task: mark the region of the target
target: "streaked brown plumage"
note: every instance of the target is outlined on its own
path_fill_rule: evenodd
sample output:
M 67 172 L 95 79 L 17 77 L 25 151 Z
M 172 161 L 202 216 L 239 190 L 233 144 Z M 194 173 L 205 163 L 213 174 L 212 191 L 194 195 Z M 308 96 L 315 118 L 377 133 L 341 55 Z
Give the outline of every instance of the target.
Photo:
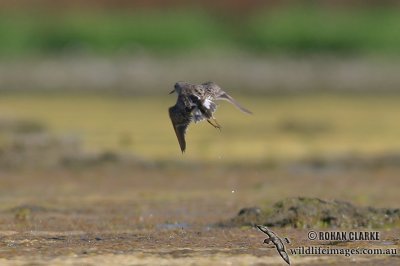
M 216 111 L 217 105 L 212 101 L 219 100 L 225 100 L 234 105 L 243 112 L 250 114 L 252 113 L 250 111 L 243 107 L 224 91 L 216 84 L 212 82 L 207 82 L 199 85 L 186 82 L 177 82 L 174 87 L 174 89 L 171 93 L 176 92 L 178 95 L 177 101 L 175 105 L 169 108 L 169 115 L 175 131 L 182 153 L 185 151 L 186 147 L 185 135 L 187 128 L 192 121 L 196 123 L 206 119 L 208 123 L 209 123 L 216 128 L 221 129 L 221 127 L 212 114 Z

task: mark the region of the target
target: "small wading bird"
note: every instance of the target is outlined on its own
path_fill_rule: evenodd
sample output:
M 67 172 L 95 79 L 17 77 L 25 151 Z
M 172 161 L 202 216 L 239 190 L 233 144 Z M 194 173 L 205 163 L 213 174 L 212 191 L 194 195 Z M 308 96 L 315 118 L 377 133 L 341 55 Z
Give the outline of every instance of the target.
M 289 257 L 286 251 L 285 246 L 281 238 L 279 237 L 272 231 L 267 227 L 265 226 L 257 225 L 257 228 L 268 236 L 270 238 L 265 239 L 263 243 L 268 244 L 271 242 L 274 244 L 278 252 L 285 262 L 290 265 L 290 262 Z M 291 243 L 290 242 L 288 238 L 284 238 L 287 243 Z
M 250 114 L 252 113 L 250 111 L 243 107 L 217 85 L 213 82 L 207 82 L 199 85 L 186 82 L 177 82 L 174 87 L 174 90 L 169 93 L 177 92 L 178 96 L 177 101 L 175 105 L 169 108 L 169 115 L 173 125 L 182 153 L 185 151 L 186 147 L 185 135 L 187 128 L 192 121 L 196 123 L 205 119 L 215 128 L 221 129 L 221 127 L 212 114 L 216 111 L 217 105 L 213 102 L 216 100 L 225 100 L 229 102 L 245 113 Z

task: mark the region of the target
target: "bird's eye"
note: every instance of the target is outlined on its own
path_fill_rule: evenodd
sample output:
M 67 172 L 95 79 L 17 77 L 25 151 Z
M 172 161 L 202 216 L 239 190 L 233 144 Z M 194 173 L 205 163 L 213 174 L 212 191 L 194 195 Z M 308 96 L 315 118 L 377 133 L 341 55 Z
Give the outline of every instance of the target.
M 174 86 L 175 89 L 178 89 L 179 85 L 176 83 Z

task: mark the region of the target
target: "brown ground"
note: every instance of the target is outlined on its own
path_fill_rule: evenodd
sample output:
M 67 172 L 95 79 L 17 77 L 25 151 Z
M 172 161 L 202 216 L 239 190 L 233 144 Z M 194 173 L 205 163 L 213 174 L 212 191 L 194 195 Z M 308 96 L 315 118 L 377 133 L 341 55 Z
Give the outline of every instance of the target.
M 212 224 L 232 217 L 243 207 L 258 206 L 271 203 L 292 196 L 304 196 L 346 200 L 362 206 L 371 205 L 375 207 L 398 207 L 399 170 L 395 167 L 368 171 L 359 170 L 306 172 L 300 173 L 285 169 L 273 170 L 263 167 L 224 167 L 205 165 L 197 165 L 145 167 L 114 164 L 85 167 L 79 169 L 63 168 L 40 170 L 4 170 L 0 172 L 0 265 L 210 265 L 285 265 L 271 245 L 262 244 L 265 235 L 253 228 L 219 228 Z M 293 265 L 340 265 L 393 265 L 400 262 L 399 256 L 299 256 L 289 255 Z M 350 247 L 367 247 L 400 248 L 399 227 L 395 226 L 390 228 L 379 228 L 385 241 L 336 243 L 331 246 Z M 318 244 L 307 240 L 308 229 L 273 228 L 278 235 L 290 237 L 291 243 L 286 247 L 308 246 Z

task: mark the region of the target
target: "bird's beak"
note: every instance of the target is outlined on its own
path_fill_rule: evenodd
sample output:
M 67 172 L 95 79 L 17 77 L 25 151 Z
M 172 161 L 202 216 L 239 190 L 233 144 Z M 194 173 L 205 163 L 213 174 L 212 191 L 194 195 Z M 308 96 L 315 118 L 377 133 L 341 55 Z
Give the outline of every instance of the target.
M 173 90 L 168 94 L 171 94 L 175 92 L 175 90 Z

